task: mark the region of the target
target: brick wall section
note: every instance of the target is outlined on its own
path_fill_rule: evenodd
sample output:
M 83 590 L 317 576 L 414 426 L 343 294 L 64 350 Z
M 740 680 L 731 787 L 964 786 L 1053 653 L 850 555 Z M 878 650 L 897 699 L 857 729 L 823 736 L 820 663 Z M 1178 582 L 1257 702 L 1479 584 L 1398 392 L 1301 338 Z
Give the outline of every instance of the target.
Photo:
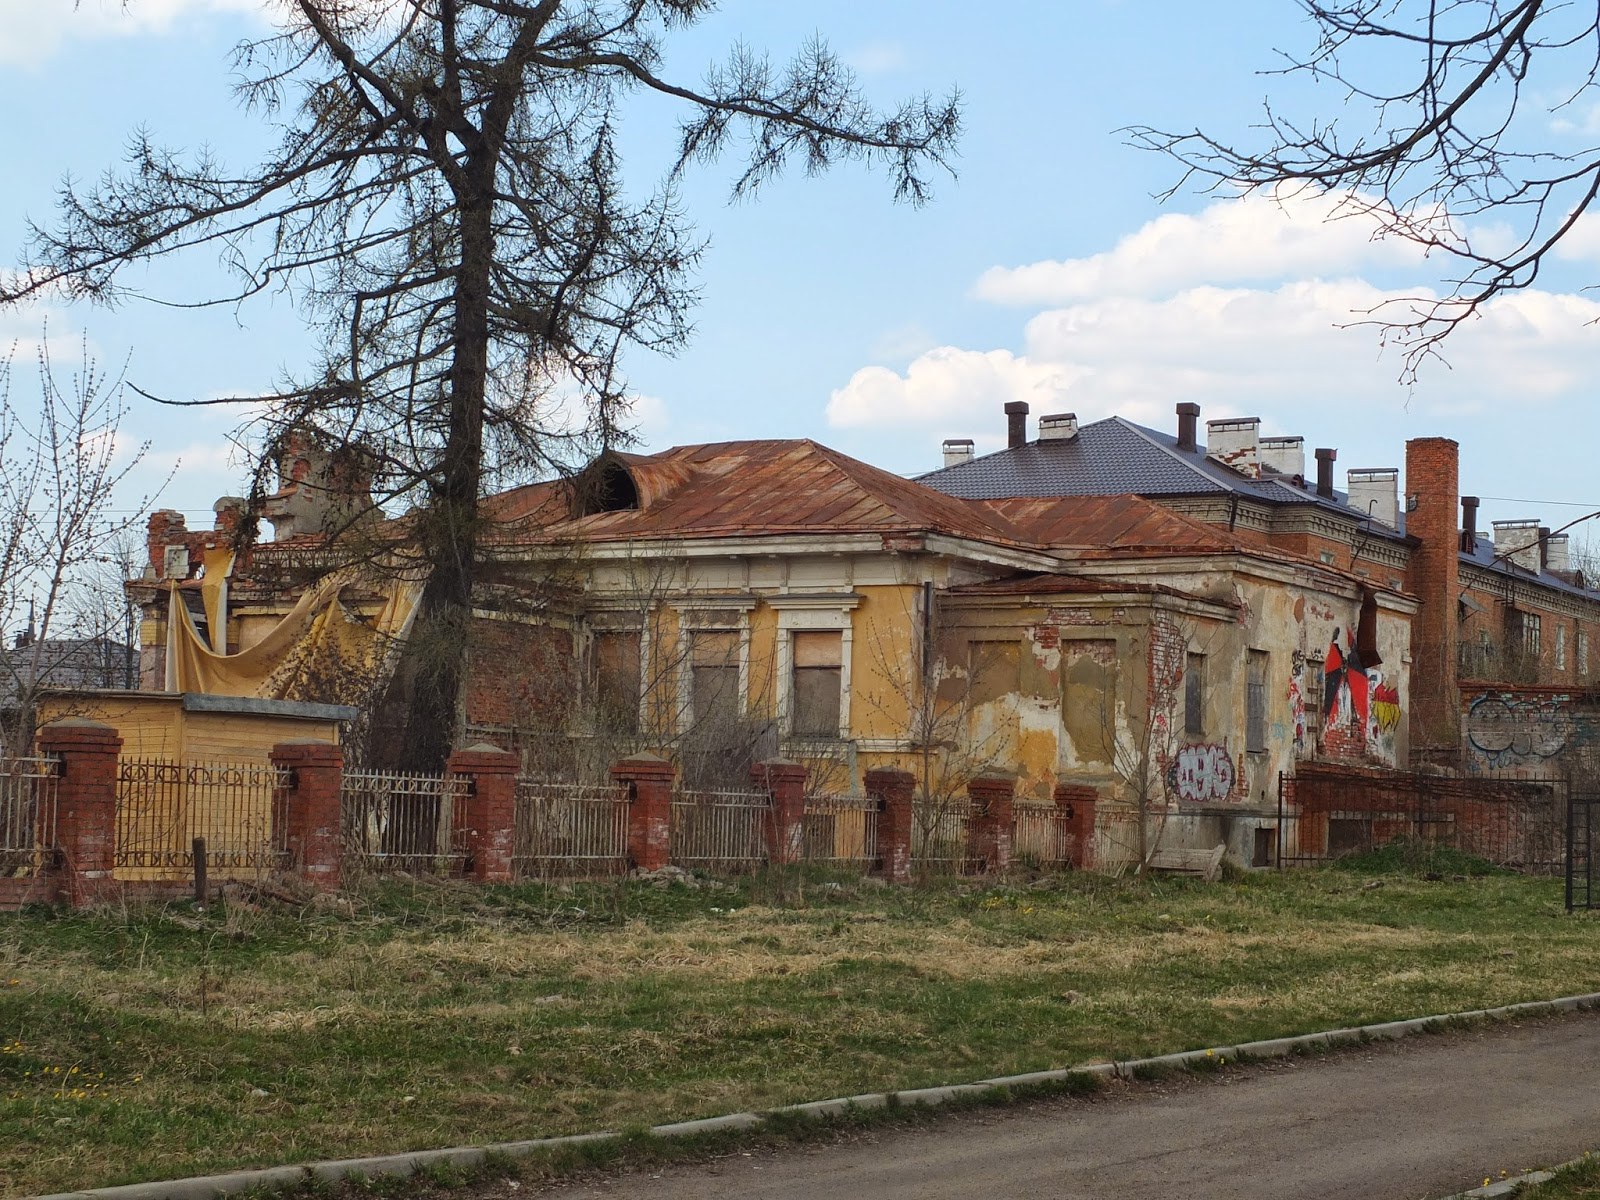
M 90 720 L 66 719 L 43 726 L 36 734 L 37 751 L 41 757 L 60 757 L 61 771 L 57 787 L 57 844 L 61 851 L 62 895 L 74 908 L 114 897 L 116 890 L 114 875 L 117 758 L 123 741 L 113 728 Z
M 886 767 L 869 769 L 864 775 L 864 791 L 878 802 L 877 848 L 879 853 L 881 874 L 891 883 L 909 882 L 911 875 L 911 847 L 915 777 L 910 772 L 897 768 Z
M 655 871 L 669 864 L 671 800 L 676 769 L 668 760 L 651 755 L 640 755 L 617 762 L 610 771 L 613 780 L 627 789 L 629 799 L 627 840 L 630 865 L 639 871 Z
M 983 775 L 971 780 L 968 785 L 971 808 L 969 843 L 978 870 L 991 873 L 1005 871 L 1011 863 L 1013 808 L 1016 779 L 1002 775 Z
M 461 819 L 458 827 L 461 847 L 466 856 L 468 876 L 479 882 L 510 882 L 513 877 L 513 845 L 516 779 L 520 763 L 517 756 L 492 745 L 480 744 L 452 754 L 447 763 L 448 774 L 469 779 L 469 792 L 460 805 Z
M 558 728 L 570 714 L 574 699 L 580 692 L 570 630 L 519 621 L 478 619 L 471 622 L 468 671 L 463 700 L 468 723 L 533 729 Z
M 273 807 L 274 843 L 286 851 L 287 869 L 320 891 L 337 891 L 342 882 L 341 789 L 344 760 L 342 747 L 323 740 L 307 739 L 277 743 L 268 753 L 273 766 L 291 772 L 291 786 L 279 788 Z
M 750 776 L 753 786 L 768 793 L 770 804 L 765 830 L 769 862 L 782 865 L 799 862 L 803 858 L 805 786 L 809 771 L 803 764 L 781 759 L 760 762 L 751 768 Z
M 1459 507 L 1457 442 L 1446 438 L 1420 438 L 1406 442 L 1405 492 L 1412 507 L 1406 517 L 1407 533 L 1418 540 L 1406 572 L 1406 587 L 1421 603 L 1411 623 L 1410 739 L 1413 755 L 1452 753 L 1459 747 L 1458 686 Z
M 1098 792 L 1093 786 L 1077 784 L 1058 784 L 1054 789 L 1053 800 L 1066 825 L 1070 865 L 1077 869 L 1093 869 L 1093 843 Z

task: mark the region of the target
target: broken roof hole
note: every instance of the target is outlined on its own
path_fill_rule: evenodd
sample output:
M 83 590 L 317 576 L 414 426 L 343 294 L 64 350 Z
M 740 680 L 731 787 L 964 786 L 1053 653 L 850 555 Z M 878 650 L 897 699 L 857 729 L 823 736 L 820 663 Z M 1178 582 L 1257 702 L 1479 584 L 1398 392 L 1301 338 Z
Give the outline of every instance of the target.
M 576 517 L 584 517 L 601 513 L 640 509 L 639 493 L 635 480 L 626 466 L 618 458 L 604 455 L 592 463 L 574 479 L 573 511 Z

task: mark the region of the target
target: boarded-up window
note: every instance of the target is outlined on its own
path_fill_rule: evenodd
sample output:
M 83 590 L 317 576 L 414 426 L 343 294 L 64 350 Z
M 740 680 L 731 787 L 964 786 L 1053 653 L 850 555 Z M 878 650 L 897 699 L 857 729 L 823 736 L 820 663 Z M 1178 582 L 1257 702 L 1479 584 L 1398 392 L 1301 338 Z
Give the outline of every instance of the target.
M 1268 655 L 1266 651 L 1250 650 L 1248 656 L 1246 711 L 1246 750 L 1250 752 L 1260 752 L 1267 750 L 1267 681 Z
M 1308 657 L 1301 681 L 1301 693 L 1308 743 L 1313 746 L 1317 745 L 1322 732 L 1324 683 L 1324 660 Z
M 1117 641 L 1109 639 L 1071 640 L 1062 642 L 1064 699 L 1063 723 L 1079 762 L 1111 762 L 1117 731 Z
M 730 725 L 737 719 L 739 710 L 739 662 L 740 634 L 732 630 L 699 630 L 692 634 L 691 652 L 692 716 L 697 727 L 709 724 Z
M 1012 640 L 975 640 L 968 643 L 968 658 L 969 702 L 975 705 L 999 700 L 1020 690 L 1020 665 L 1019 642 Z
M 1205 731 L 1204 712 L 1205 688 L 1205 654 L 1189 652 L 1186 656 L 1184 682 L 1184 733 L 1190 736 L 1202 736 Z
M 793 661 L 791 729 L 794 735 L 802 737 L 838 737 L 840 732 L 842 676 L 842 633 L 838 631 L 796 631 L 791 636 Z
M 637 732 L 640 702 L 640 656 L 641 636 L 638 631 L 606 631 L 596 633 L 593 644 L 592 677 L 596 721 L 602 730 L 621 732 Z

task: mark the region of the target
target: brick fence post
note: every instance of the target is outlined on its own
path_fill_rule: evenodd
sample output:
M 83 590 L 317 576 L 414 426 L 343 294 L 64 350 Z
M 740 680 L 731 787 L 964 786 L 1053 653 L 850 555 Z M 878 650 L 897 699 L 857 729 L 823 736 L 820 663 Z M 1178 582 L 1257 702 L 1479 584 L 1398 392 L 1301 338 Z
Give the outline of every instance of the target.
M 987 774 L 971 779 L 967 788 L 972 807 L 969 822 L 969 851 L 979 870 L 990 873 L 1006 871 L 1010 864 L 1013 832 L 1012 828 L 1015 779 L 1007 775 Z
M 520 765 L 518 755 L 488 744 L 478 744 L 452 754 L 446 763 L 449 775 L 468 779 L 469 789 L 460 809 L 462 817 L 459 829 L 460 843 L 467 856 L 467 872 L 478 882 L 510 882 L 513 878 L 513 852 L 516 780 Z
M 631 865 L 640 871 L 656 871 L 669 864 L 670 855 L 671 800 L 676 770 L 670 761 L 653 755 L 644 754 L 621 760 L 610 769 L 613 780 L 628 789 L 628 854 Z
M 804 841 L 804 790 L 809 771 L 803 764 L 779 758 L 756 763 L 751 769 L 750 777 L 754 786 L 767 792 L 770 803 L 765 829 L 769 862 L 775 864 L 792 864 L 802 860 Z
M 1064 821 L 1069 841 L 1067 852 L 1069 864 L 1078 869 L 1093 869 L 1093 842 L 1098 791 L 1092 786 L 1075 784 L 1058 784 L 1054 790 L 1053 799 Z
M 57 785 L 56 842 L 61 854 L 63 877 L 62 893 L 71 907 L 80 907 L 112 894 L 115 889 L 114 874 L 117 760 L 123 741 L 115 729 L 90 720 L 69 718 L 47 724 L 37 731 L 36 743 L 39 756 L 59 758 L 61 765 Z
M 881 873 L 890 882 L 901 883 L 909 881 L 911 876 L 911 859 L 914 777 L 909 771 L 891 767 L 871 768 L 865 773 L 864 788 L 867 795 L 878 801 L 877 848 L 881 864 Z
M 273 767 L 288 774 L 286 782 L 277 789 L 273 812 L 273 844 L 285 853 L 287 869 L 320 891 L 336 891 L 341 886 L 343 847 L 341 823 L 341 792 L 344 762 L 342 747 L 324 740 L 306 739 L 280 742 L 269 749 L 269 759 Z

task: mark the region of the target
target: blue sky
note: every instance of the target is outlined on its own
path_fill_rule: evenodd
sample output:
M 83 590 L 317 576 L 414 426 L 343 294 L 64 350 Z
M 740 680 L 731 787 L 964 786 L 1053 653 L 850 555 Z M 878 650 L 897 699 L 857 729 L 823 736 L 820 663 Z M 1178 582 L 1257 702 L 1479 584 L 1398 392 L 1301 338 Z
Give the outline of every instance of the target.
M 967 120 L 956 177 L 939 180 L 934 203 L 918 211 L 892 203 L 886 180 L 849 164 L 817 179 L 792 175 L 736 207 L 725 202 L 735 163 L 695 173 L 684 200 L 709 243 L 693 344 L 675 360 L 641 354 L 627 361 L 645 446 L 746 437 L 811 437 L 898 473 L 933 468 L 943 437 L 974 436 L 981 451 L 1001 444 L 1005 400 L 1028 399 L 1035 414 L 1075 410 L 1084 422 L 1115 413 L 1168 429 L 1177 401 L 1199 401 L 1203 418 L 1259 414 L 1265 433 L 1294 433 L 1339 451 L 1339 470 L 1401 465 L 1405 437 L 1444 434 L 1462 443 L 1462 490 L 1485 496 L 1484 519 L 1538 517 L 1555 526 L 1600 504 L 1592 461 L 1600 428 L 1590 391 L 1600 369 L 1600 299 L 1583 291 L 1600 266 L 1600 237 L 1584 230 L 1537 291 L 1510 298 L 1459 332 L 1412 390 L 1399 386 L 1400 361 L 1353 314 L 1395 292 L 1437 285 L 1440 267 L 1348 220 L 1326 223 L 1321 204 L 1226 200 L 1186 192 L 1163 205 L 1152 197 L 1175 180 L 1172 164 L 1125 145 L 1119 128 L 1135 123 L 1241 132 L 1259 117 L 1264 96 L 1327 107 L 1337 101 L 1260 71 L 1312 37 L 1292 0 L 1233 0 L 1229 5 L 1092 0 L 972 5 L 951 0 L 775 3 L 729 0 L 715 17 L 670 46 L 667 69 L 693 80 L 736 39 L 781 56 L 819 32 L 856 67 L 869 93 L 887 104 L 907 93 L 961 88 Z M 91 176 L 114 163 L 128 133 L 142 124 L 173 145 L 213 144 L 228 161 L 247 162 L 268 139 L 229 96 L 228 48 L 262 26 L 254 0 L 97 0 L 0 0 L 0 147 L 9 166 L 0 196 L 0 263 L 21 250 L 25 217 L 47 220 L 62 175 Z M 116 310 L 46 306 L 0 313 L 0 338 L 27 349 L 47 319 L 57 359 L 72 358 L 79 336 L 147 391 L 186 399 L 261 390 L 308 356 L 294 311 L 280 299 L 240 310 L 197 312 L 134 302 Z M 151 475 L 181 463 L 160 501 L 207 523 L 213 498 L 240 488 L 227 411 L 160 409 L 136 399 L 125 433 L 152 441 Z M 671 109 L 649 105 L 625 133 L 643 187 L 670 136 Z M 175 299 L 202 287 L 210 263 L 191 259 L 150 273 L 150 285 Z M 1581 107 L 1543 120 L 1542 132 L 1562 145 L 1593 136 L 1594 115 Z

